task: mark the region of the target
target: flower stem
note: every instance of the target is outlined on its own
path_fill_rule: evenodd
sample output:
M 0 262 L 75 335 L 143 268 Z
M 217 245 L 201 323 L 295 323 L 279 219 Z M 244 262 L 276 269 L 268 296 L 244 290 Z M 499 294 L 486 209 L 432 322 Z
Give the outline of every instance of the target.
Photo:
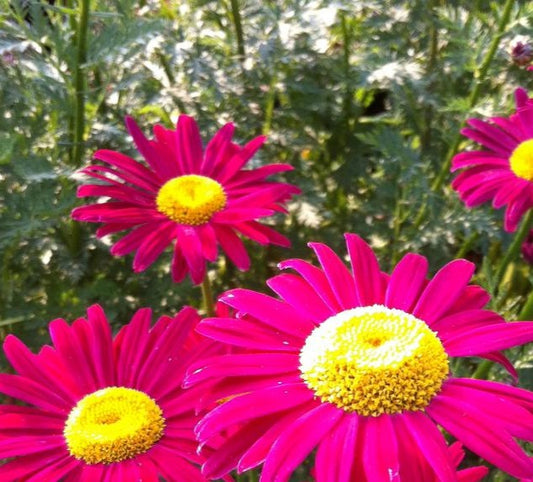
M 528 321 L 533 319 L 533 290 L 529 295 L 518 317 L 518 320 L 523 321 Z
M 215 310 L 211 284 L 207 272 L 202 282 L 201 287 L 204 307 L 207 317 L 215 317 Z
M 466 255 L 477 240 L 479 238 L 479 234 L 478 232 L 474 232 L 464 241 L 461 247 L 458 251 L 455 257 L 456 259 L 461 258 L 462 258 Z
M 85 112 L 85 66 L 87 58 L 87 47 L 88 25 L 90 6 L 90 0 L 81 0 L 81 11 L 76 33 L 77 45 L 76 60 L 74 72 L 75 105 L 74 132 L 72 159 L 74 166 L 80 166 L 82 161 L 84 150 Z
M 493 362 L 486 359 L 482 361 L 474 372 L 472 376 L 472 378 L 477 379 L 486 380 L 493 365 Z
M 468 100 L 468 108 L 472 109 L 475 105 L 481 93 L 481 88 L 486 77 L 490 66 L 494 58 L 506 27 L 509 22 L 513 5 L 515 0 L 507 0 L 503 8 L 502 14 L 488 50 L 480 66 L 474 73 L 473 85 Z M 458 129 L 440 171 L 431 186 L 431 191 L 436 192 L 441 188 L 449 173 L 451 161 L 457 151 L 462 140 L 462 135 Z M 428 204 L 426 199 L 421 206 L 415 218 L 414 225 L 418 229 L 425 218 Z
M 533 223 L 533 209 L 530 209 L 525 216 L 512 242 L 504 256 L 492 281 L 494 295 L 498 293 L 499 286 L 501 282 L 509 264 L 515 259 L 520 251 L 521 246 L 528 234 Z
M 235 31 L 237 43 L 237 50 L 240 61 L 244 61 L 245 55 L 244 35 L 243 34 L 242 24 L 238 0 L 230 0 L 231 6 L 231 15 Z

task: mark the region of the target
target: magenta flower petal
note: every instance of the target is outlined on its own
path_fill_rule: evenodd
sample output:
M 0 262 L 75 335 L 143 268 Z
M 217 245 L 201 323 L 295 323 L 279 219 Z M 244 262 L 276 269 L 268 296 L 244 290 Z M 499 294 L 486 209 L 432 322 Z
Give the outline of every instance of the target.
M 350 417 L 343 417 L 332 431 L 324 438 L 317 451 L 315 463 L 316 463 L 316 477 L 317 481 L 326 481 L 349 482 L 353 480 L 352 475 L 352 470 L 357 457 L 353 447 L 357 447 L 357 442 L 360 418 L 355 415 Z M 330 463 L 337 458 L 343 463 Z
M 191 278 L 194 284 L 200 284 L 204 278 L 206 270 L 206 267 L 204 259 L 202 255 L 202 245 L 197 235 L 196 231 L 193 227 L 185 226 L 177 226 L 176 228 L 179 237 L 178 242 L 182 253 L 188 266 Z
M 54 320 L 49 327 L 54 346 L 45 346 L 36 356 L 11 335 L 4 343 L 5 351 L 19 373 L 12 375 L 0 374 L 0 392 L 34 406 L 0 405 L 0 459 L 14 458 L 0 467 L 0 480 L 69 481 L 104 481 L 143 480 L 157 482 L 161 474 L 170 482 L 180 480 L 205 481 L 198 465 L 204 462 L 204 457 L 195 453 L 197 445 L 193 430 L 199 419 L 198 406 L 199 390 L 194 388 L 187 392 L 181 387 L 187 363 L 205 354 L 214 355 L 218 350 L 211 341 L 201 338 L 193 331 L 200 318 L 193 308 L 185 308 L 174 317 L 163 316 L 150 328 L 151 310 L 140 310 L 113 340 L 110 326 L 102 309 L 96 305 L 87 309 L 87 319 L 81 318 L 69 326 L 64 320 Z M 180 468 L 179 475 L 169 470 L 170 460 L 174 468 Z M 137 429 L 125 432 L 128 422 Z M 206 446 L 207 453 L 213 447 Z
M 428 284 L 422 293 L 416 305 L 413 310 L 413 314 L 427 322 L 430 326 L 452 306 L 455 300 L 459 298 L 470 280 L 475 269 L 473 264 L 465 260 L 456 260 L 449 263 L 439 270 L 435 276 Z M 441 302 L 435 302 L 438 298 Z
M 355 296 L 355 284 L 354 279 L 344 264 L 334 252 L 326 245 L 319 243 L 309 243 L 309 245 L 314 251 L 320 263 L 327 278 L 331 288 L 340 306 L 345 309 L 358 306 L 358 301 Z
M 506 472 L 516 477 L 530 477 L 533 473 L 533 463 L 509 434 L 498 429 L 500 425 L 494 425 L 495 418 L 484 415 L 481 407 L 476 407 L 464 401 L 439 394 L 428 409 L 429 415 L 467 447 L 479 454 L 488 461 L 494 464 Z
M 285 273 L 271 278 L 267 281 L 267 285 L 284 301 L 291 306 L 304 317 L 311 320 L 317 324 L 322 320 L 334 314 L 325 304 L 321 299 L 316 297 L 316 292 L 305 280 L 298 276 L 291 274 Z
M 495 208 L 506 206 L 504 228 L 508 231 L 515 231 L 521 218 L 533 205 L 533 174 L 528 161 L 533 151 L 533 104 L 523 89 L 517 89 L 515 93 L 516 103 L 516 113 L 507 118 L 496 117 L 486 121 L 475 119 L 467 120 L 471 127 L 462 129 L 461 133 L 484 147 L 484 150 L 468 151 L 457 154 L 452 160 L 452 170 L 464 169 L 452 182 L 452 186 L 457 192 L 468 208 L 492 200 Z
M 226 182 L 237 174 L 241 169 L 253 156 L 259 149 L 263 145 L 266 140 L 266 136 L 259 136 L 246 144 L 241 150 L 237 152 L 225 163 L 220 165 L 220 168 L 216 175 L 217 179 L 221 182 Z
M 286 429 L 274 444 L 265 461 L 261 477 L 262 481 L 267 482 L 278 480 L 285 480 L 304 459 L 307 455 L 335 425 L 342 417 L 342 412 L 332 405 L 326 404 L 320 404 L 295 420 L 292 424 L 288 425 Z
M 407 413 L 402 416 L 401 420 L 412 436 L 418 448 L 425 459 L 429 464 L 440 481 L 448 481 L 453 482 L 456 477 L 455 470 L 452 469 L 451 459 L 446 446 L 444 438 L 438 429 L 434 424 L 425 414 L 418 412 Z
M 177 229 L 172 223 L 162 223 L 141 239 L 139 245 L 135 248 L 137 251 L 133 263 L 133 268 L 135 272 L 139 272 L 143 271 L 154 262 L 174 238 L 176 234 Z
M 300 190 L 291 184 L 267 181 L 268 176 L 293 168 L 282 163 L 245 170 L 245 166 L 266 140 L 262 135 L 241 147 L 231 141 L 234 129 L 233 124 L 226 124 L 211 140 L 204 151 L 198 127 L 193 118 L 183 115 L 179 119 L 175 130 L 154 126 L 154 140 L 147 139 L 132 118 L 126 117 L 126 125 L 140 154 L 144 157 L 146 164 L 114 151 L 100 150 L 95 153 L 95 158 L 103 163 L 85 167 L 82 172 L 97 182 L 81 186 L 78 191 L 78 197 L 105 197 L 104 201 L 76 208 L 71 212 L 75 220 L 105 224 L 97 232 L 101 236 L 124 230 L 130 230 L 111 250 L 112 254 L 122 256 L 137 251 L 132 265 L 135 272 L 143 271 L 155 262 L 169 246 L 175 245 L 171 268 L 172 281 L 180 282 L 189 274 L 194 284 L 200 284 L 206 275 L 206 263 L 217 260 L 219 246 L 240 270 L 249 270 L 250 260 L 239 233 L 262 244 L 291 245 L 288 239 L 258 221 L 279 212 L 286 212 L 283 205 Z
M 299 315 L 292 306 L 269 296 L 246 289 L 234 289 L 227 292 L 219 299 L 241 313 L 249 315 L 254 318 L 263 323 L 268 324 L 284 332 L 297 337 L 303 337 L 316 326 L 308 318 Z M 270 315 L 276 314 L 275 319 Z
M 200 172 L 197 166 L 200 166 L 203 160 L 202 143 L 199 130 L 196 123 L 193 118 L 182 114 L 179 118 L 176 131 L 177 133 L 178 159 L 182 172 L 187 174 Z
M 514 322 L 508 323 L 493 324 L 465 331 L 454 336 L 443 338 L 443 342 L 447 352 L 451 356 L 470 356 L 492 351 L 498 351 L 533 341 L 533 332 L 530 322 Z
M 249 270 L 251 262 L 243 243 L 233 230 L 228 227 L 222 225 L 218 225 L 214 227 L 217 238 L 222 248 L 226 253 L 231 261 L 242 271 Z
M 230 354 L 226 355 L 222 358 L 216 357 L 212 359 L 213 363 L 209 364 L 209 359 L 200 360 L 197 365 L 191 365 L 188 370 L 187 379 L 184 386 L 186 387 L 211 378 L 216 378 L 224 374 L 227 376 L 242 376 L 258 374 L 269 374 L 286 373 L 290 365 L 297 362 L 298 355 L 290 353 L 266 353 L 260 356 L 253 354 Z
M 204 158 L 201 167 L 201 172 L 210 176 L 213 174 L 213 170 L 218 166 L 222 165 L 226 157 L 229 157 L 228 153 L 231 147 L 231 141 L 235 128 L 231 122 L 221 127 L 207 145 Z
M 362 451 L 363 462 L 368 481 L 371 480 L 378 482 L 398 482 L 401 480 L 400 475 L 400 468 L 398 454 L 398 444 L 391 417 L 369 417 L 364 419 L 364 439 Z M 382 445 L 382 440 L 387 440 L 386 448 Z
M 244 447 L 250 447 L 241 449 L 242 456 L 238 459 L 237 470 L 240 473 L 256 467 L 263 462 L 270 451 L 272 445 L 281 435 L 290 421 L 295 419 L 307 412 L 312 407 L 316 405 L 312 402 L 308 403 L 292 409 L 281 414 L 277 414 L 267 417 L 262 418 L 259 423 L 256 418 L 251 424 L 264 424 L 262 431 L 252 439 L 252 442 L 248 442 Z M 252 431 L 243 426 L 243 435 L 248 434 Z
M 324 272 L 306 261 L 297 259 L 292 259 L 281 262 L 279 265 L 280 269 L 292 269 L 299 273 L 303 279 L 307 281 L 319 297 L 331 310 L 332 314 L 340 310 L 340 305 L 336 298 L 332 288 L 329 284 Z
M 313 394 L 306 387 L 301 384 L 279 386 L 257 392 L 259 393 L 246 394 L 232 399 L 213 410 L 205 417 L 198 424 L 195 429 L 198 439 L 202 442 L 208 441 L 215 433 L 212 427 L 219 429 L 226 424 L 231 425 L 235 420 L 239 423 L 255 418 L 286 410 L 297 406 L 309 401 L 313 398 Z
M 353 272 L 353 278 L 355 282 L 355 290 L 357 294 L 360 306 L 382 303 L 384 294 L 384 285 L 377 259 L 370 247 L 358 236 L 351 234 L 346 234 L 346 240 L 347 248 Z
M 391 308 L 395 308 L 410 311 L 414 305 L 425 285 L 428 266 L 426 258 L 415 254 L 409 253 L 403 257 L 394 269 L 390 278 L 385 296 L 385 305 Z
M 220 477 L 235 469 L 243 471 L 262 465 L 262 482 L 287 481 L 294 469 L 316 449 L 315 468 L 316 482 L 333 482 L 357 480 L 406 480 L 410 482 L 477 481 L 487 473 L 483 467 L 465 471 L 458 468 L 463 452 L 460 448 L 447 448 L 442 428 L 475 453 L 512 475 L 533 478 L 533 463 L 515 439 L 533 439 L 533 393 L 495 382 L 456 378 L 450 371 L 453 356 L 464 355 L 490 359 L 502 364 L 514 377 L 517 373 L 501 351 L 533 340 L 533 322 L 506 322 L 497 313 L 482 309 L 490 299 L 486 290 L 469 283 L 475 267 L 464 259 L 449 263 L 428 280 L 426 258 L 408 253 L 389 275 L 382 273 L 371 250 L 359 237 L 346 235 L 351 272 L 336 253 L 323 244 L 311 243 L 321 267 L 294 258 L 280 263 L 280 269 L 293 269 L 295 273 L 275 276 L 267 282 L 279 298 L 244 289 L 231 290 L 219 298 L 228 308 L 216 310 L 221 316 L 202 320 L 196 329 L 228 353 L 196 359 L 185 378 L 185 386 L 200 390 L 202 407 L 218 402 L 196 427 L 202 442 L 230 434 L 220 451 L 209 456 L 202 470 L 207 477 Z

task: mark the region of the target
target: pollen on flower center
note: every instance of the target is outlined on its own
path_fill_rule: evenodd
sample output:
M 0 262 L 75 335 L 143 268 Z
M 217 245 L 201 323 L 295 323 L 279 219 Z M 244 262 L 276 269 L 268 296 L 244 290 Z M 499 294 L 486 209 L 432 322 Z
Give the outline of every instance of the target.
M 364 416 L 376 416 L 401 412 L 423 410 L 439 391 L 448 373 L 448 358 L 438 337 L 424 322 L 405 312 L 380 305 L 375 305 L 347 310 L 329 318 L 311 332 L 300 352 L 300 368 L 301 376 L 307 385 L 321 400 L 329 402 L 348 412 L 355 412 Z
M 165 424 L 161 409 L 152 398 L 140 391 L 123 387 L 107 387 L 87 395 L 79 401 L 70 413 L 64 427 L 64 434 L 69 452 L 72 456 L 89 464 L 110 464 L 132 458 L 150 449 L 163 435 Z
M 518 145 L 512 153 L 509 160 L 511 169 L 515 175 L 528 181 L 533 181 L 533 139 L 528 139 Z
M 200 225 L 208 222 L 215 213 L 221 210 L 226 206 L 227 198 L 222 186 L 216 181 L 208 177 L 197 175 L 183 175 L 169 180 L 160 188 L 156 200 L 157 210 L 172 220 L 181 224 L 192 225 Z

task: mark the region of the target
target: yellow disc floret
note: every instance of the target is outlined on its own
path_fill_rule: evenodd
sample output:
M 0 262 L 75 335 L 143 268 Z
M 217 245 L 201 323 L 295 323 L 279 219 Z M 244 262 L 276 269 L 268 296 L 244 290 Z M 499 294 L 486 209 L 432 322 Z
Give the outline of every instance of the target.
M 69 452 L 72 456 L 89 464 L 111 464 L 132 458 L 149 450 L 163 435 L 165 423 L 161 409 L 152 398 L 140 391 L 123 387 L 108 387 L 89 394 L 80 400 L 70 413 L 64 427 L 64 435 Z
M 405 312 L 380 305 L 375 305 L 346 310 L 326 320 L 309 335 L 300 353 L 300 368 L 301 376 L 307 385 L 322 401 L 329 402 L 348 412 L 355 412 L 364 416 L 376 416 L 401 412 L 423 410 L 439 391 L 449 371 L 447 355 L 438 337 L 424 322 Z
M 533 181 L 533 139 L 529 139 L 519 144 L 512 153 L 509 160 L 510 162 L 510 167 L 514 174 L 519 177 L 528 181 Z
M 197 175 L 183 175 L 169 180 L 160 188 L 156 200 L 156 204 L 158 211 L 177 223 L 189 225 L 200 225 L 208 222 L 215 213 L 221 210 L 226 206 L 227 198 L 222 186 L 216 181 L 208 177 Z

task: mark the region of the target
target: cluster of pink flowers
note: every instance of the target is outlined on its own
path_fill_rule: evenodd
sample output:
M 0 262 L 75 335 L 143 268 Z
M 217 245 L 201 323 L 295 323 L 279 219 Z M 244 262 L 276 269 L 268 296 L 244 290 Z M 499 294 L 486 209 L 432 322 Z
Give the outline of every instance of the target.
M 281 273 L 265 281 L 273 296 L 239 287 L 221 294 L 216 315 L 202 319 L 193 307 L 184 307 L 176 316 L 163 316 L 151 327 L 151 310 L 141 308 L 114 338 L 102 307 L 95 305 L 70 325 L 60 318 L 49 323 L 51 343 L 35 355 L 12 334 L 4 342 L 4 351 L 16 374 L 0 374 L 0 392 L 25 404 L 0 405 L 0 457 L 10 461 L 0 466 L 1 481 L 159 481 L 231 480 L 231 473 L 261 468 L 260 482 L 285 482 L 306 459 L 313 463 L 312 475 L 317 482 L 384 481 L 432 482 L 479 481 L 489 472 L 485 465 L 460 469 L 464 447 L 514 478 L 533 479 L 533 461 L 518 441 L 533 442 L 533 393 L 514 385 L 454 375 L 455 358 L 475 357 L 499 363 L 517 383 L 517 372 L 503 351 L 533 341 L 533 321 L 508 322 L 487 307 L 490 295 L 471 281 L 476 266 L 465 260 L 451 261 L 430 277 L 428 259 L 412 252 L 405 255 L 390 273 L 383 272 L 371 247 L 356 234 L 346 233 L 346 256 L 321 243 L 309 243 L 319 265 L 298 258 L 280 262 Z M 265 140 L 261 136 L 242 146 L 232 142 L 233 124 L 223 126 L 204 149 L 195 120 L 181 115 L 175 130 L 155 126 L 153 139 L 147 139 L 130 117 L 126 125 L 145 163 L 108 149 L 95 152 L 97 163 L 82 170 L 93 181 L 80 187 L 77 196 L 102 198 L 97 202 L 73 210 L 75 220 L 101 223 L 97 237 L 126 232 L 110 249 L 117 257 L 135 252 L 133 270 L 144 271 L 172 245 L 170 271 L 173 281 L 180 283 L 188 274 L 195 285 L 206 280 L 206 264 L 217 259 L 219 246 L 241 271 L 251 267 L 241 235 L 261 244 L 289 245 L 289 240 L 260 220 L 285 211 L 285 203 L 300 190 L 291 184 L 269 180 L 270 176 L 292 169 L 284 163 L 244 169 Z M 485 147 L 455 155 L 452 170 L 463 170 L 451 184 L 469 207 L 491 200 L 495 208 L 506 206 L 505 229 L 513 232 L 533 203 L 533 102 L 523 89 L 516 90 L 516 113 L 507 118 L 470 119 L 462 134 Z M 449 445 L 446 434 L 457 440 Z

